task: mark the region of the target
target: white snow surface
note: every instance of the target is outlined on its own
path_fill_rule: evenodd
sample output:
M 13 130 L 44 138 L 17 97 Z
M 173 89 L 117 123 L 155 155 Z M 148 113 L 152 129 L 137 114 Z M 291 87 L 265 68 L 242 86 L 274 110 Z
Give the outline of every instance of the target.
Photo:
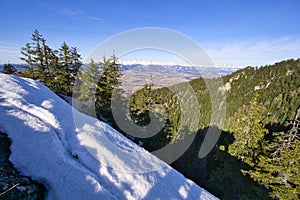
M 0 131 L 7 133 L 12 142 L 10 159 L 13 164 L 23 175 L 32 177 L 32 179 L 44 184 L 47 190 L 46 199 L 177 199 L 217 199 L 215 197 L 189 180 L 160 160 L 126 138 L 107 124 L 85 115 L 79 112 L 39 82 L 29 79 L 11 76 L 0 73 Z

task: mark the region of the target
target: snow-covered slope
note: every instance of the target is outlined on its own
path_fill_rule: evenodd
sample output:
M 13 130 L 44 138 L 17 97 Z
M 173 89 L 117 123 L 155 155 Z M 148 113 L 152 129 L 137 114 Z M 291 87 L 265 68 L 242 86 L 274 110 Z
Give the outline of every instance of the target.
M 23 174 L 31 177 L 47 186 L 47 199 L 215 199 L 215 197 L 204 190 L 191 181 L 185 178 L 179 173 L 146 151 L 128 140 L 108 125 L 77 111 L 39 82 L 33 80 L 5 75 L 0 73 L 0 131 L 7 133 L 12 142 L 10 159 L 16 168 Z

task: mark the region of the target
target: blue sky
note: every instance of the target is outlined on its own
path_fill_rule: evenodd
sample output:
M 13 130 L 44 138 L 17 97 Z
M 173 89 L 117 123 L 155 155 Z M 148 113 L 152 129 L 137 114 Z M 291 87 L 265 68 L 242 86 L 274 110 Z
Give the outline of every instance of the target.
M 77 46 L 80 50 L 82 57 L 86 58 L 95 47 L 104 40 L 121 32 L 136 28 L 149 27 L 161 27 L 176 30 L 194 39 L 208 54 L 215 64 L 244 65 L 261 65 L 270 64 L 285 59 L 300 57 L 300 0 L 259 1 L 255 0 L 247 1 L 227 0 L 229 1 L 197 0 L 193 1 L 159 0 L 144 1 L 140 0 L 122 1 L 109 0 L 105 1 L 96 0 L 92 1 L 60 1 L 56 0 L 48 1 L 28 1 L 0 0 L 1 9 L 0 16 L 0 63 L 20 63 L 20 48 L 28 42 L 34 29 L 38 29 L 45 37 L 49 46 L 56 50 L 64 40 L 71 46 Z

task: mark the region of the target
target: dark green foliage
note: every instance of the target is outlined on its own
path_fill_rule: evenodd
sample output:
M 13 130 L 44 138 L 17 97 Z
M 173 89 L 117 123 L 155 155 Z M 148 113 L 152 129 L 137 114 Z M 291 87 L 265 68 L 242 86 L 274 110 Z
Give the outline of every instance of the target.
M 198 159 L 198 154 L 203 136 L 195 139 L 196 140 L 185 154 L 172 165 L 186 176 L 222 199 L 267 199 L 271 198 L 280 199 L 299 199 L 299 179 L 300 175 L 299 166 L 299 130 L 299 126 L 291 125 L 291 121 L 296 121 L 295 116 L 300 105 L 300 59 L 283 61 L 272 65 L 259 68 L 247 67 L 227 76 L 223 77 L 223 83 L 231 87 L 225 92 L 227 101 L 226 120 L 224 130 L 230 132 L 232 139 L 219 142 L 214 150 L 205 159 Z M 146 87 L 132 95 L 132 105 L 131 116 L 138 125 L 146 125 L 150 122 L 146 115 L 151 108 L 147 102 L 153 102 L 162 106 L 166 111 L 166 121 L 164 129 L 154 137 L 147 140 L 141 139 L 144 143 L 144 147 L 150 151 L 160 148 L 170 142 L 167 138 L 171 138 L 172 142 L 177 142 L 186 136 L 177 137 L 181 111 L 178 102 L 178 96 L 174 95 L 169 88 L 162 88 L 154 90 L 150 90 Z M 200 114 L 202 114 L 199 123 L 199 131 L 211 125 L 210 118 L 212 111 L 210 96 L 206 83 L 214 83 L 213 79 L 205 80 L 201 78 L 190 82 L 198 98 Z M 187 120 L 192 120 L 194 116 L 189 116 Z M 197 175 L 199 170 L 204 175 Z M 278 129 L 285 132 L 277 133 Z M 202 130 L 200 134 L 205 134 Z
M 81 101 L 86 102 L 90 102 L 94 103 L 96 101 L 95 92 L 98 86 L 98 81 L 101 73 L 99 69 L 99 65 L 93 62 L 95 61 L 91 60 L 89 66 L 81 72 L 80 77 L 80 89 L 79 94 L 81 95 L 77 98 Z
M 225 151 L 220 150 L 216 148 L 213 153 L 215 161 L 215 165 L 213 169 L 209 175 L 209 180 L 207 186 L 208 190 L 214 194 L 222 199 L 227 200 L 232 200 L 237 199 L 235 200 L 246 199 L 244 200 L 253 199 L 253 200 L 260 199 L 272 199 L 268 197 L 266 188 L 255 183 L 249 176 L 245 176 L 242 172 L 244 168 L 250 168 L 246 165 L 230 155 Z M 212 160 L 209 162 L 213 162 Z
M 24 47 L 21 48 L 21 54 L 24 55 L 20 59 L 28 64 L 20 67 L 25 68 L 25 72 L 19 75 L 39 80 L 55 92 L 70 95 L 72 94 L 72 89 L 74 85 L 76 76 L 79 69 L 82 64 L 80 60 L 80 55 L 76 47 L 70 47 L 64 42 L 61 47 L 57 50 L 53 50 L 47 45 L 44 37 L 40 34 L 38 30 L 35 30 L 31 38 L 31 43 L 27 43 Z
M 253 179 L 263 184 L 271 190 L 270 194 L 273 198 L 278 199 L 299 199 L 300 197 L 300 153 L 300 122 L 299 124 L 300 107 L 296 113 L 295 117 L 293 121 L 290 129 L 286 132 L 273 133 L 273 138 L 266 146 L 267 152 L 259 156 L 259 162 L 254 167 L 254 169 L 247 171 Z
M 230 125 L 230 130 L 233 134 L 235 139 L 234 143 L 229 146 L 228 152 L 242 161 L 253 167 L 253 166 L 257 164 L 259 154 L 263 151 L 263 140 L 264 136 L 268 133 L 268 129 L 264 128 L 262 111 L 264 110 L 263 107 L 257 104 L 257 100 L 258 94 L 254 99 L 250 101 L 249 107 L 246 107 L 244 113 L 238 113 L 235 118 L 235 122 Z
M 96 114 L 100 119 L 108 122 L 113 123 L 113 119 L 111 111 L 111 103 L 114 97 L 113 93 L 119 94 L 123 91 L 119 88 L 120 84 L 120 79 L 121 75 L 119 67 L 117 63 L 117 59 L 114 55 L 108 59 L 104 58 L 103 62 L 97 64 L 92 60 L 87 68 L 81 71 L 79 78 L 80 84 L 79 89 L 78 98 L 88 109 L 89 111 L 95 110 Z
M 33 62 L 33 51 L 31 46 L 30 43 L 26 43 L 25 47 L 22 47 L 21 50 L 21 54 L 24 56 L 20 58 L 21 60 L 27 63 L 27 65 L 21 67 L 24 68 L 26 70 L 23 74 L 23 76 L 30 78 L 31 78 L 35 79 L 36 77 L 35 72 L 35 68 Z
M 72 89 L 74 85 L 75 78 L 81 64 L 79 61 L 80 56 L 77 52 L 76 48 L 70 48 L 66 43 L 65 41 L 61 46 L 58 51 L 58 55 L 59 59 L 58 60 L 58 64 L 56 68 L 57 74 L 57 82 L 59 86 L 61 91 L 65 91 L 68 95 L 72 93 Z
M 96 99 L 95 104 L 96 111 L 105 118 L 112 122 L 111 103 L 113 99 L 113 92 L 121 93 L 119 86 L 120 86 L 120 79 L 121 75 L 119 66 L 117 63 L 117 59 L 114 54 L 113 56 L 112 56 L 108 59 L 104 58 L 103 61 L 99 65 L 101 73 L 98 79 L 97 88 L 95 95 Z
M 258 92 L 259 96 L 257 102 L 266 108 L 263 113 L 266 117 L 263 123 L 278 123 L 283 124 L 292 119 L 295 111 L 300 103 L 300 60 L 292 60 L 284 61 L 268 66 L 257 68 L 249 67 L 238 71 L 223 78 L 224 83 L 231 83 L 231 88 L 227 93 L 227 125 L 232 124 L 232 118 L 235 114 L 243 105 L 248 106 L 250 101 Z
M 8 63 L 9 64 L 4 64 L 3 66 L 2 73 L 9 74 L 14 74 L 18 71 L 17 70 L 12 64 Z
M 150 114 L 154 118 L 158 119 L 158 121 L 162 123 L 165 121 L 164 127 L 158 133 L 153 136 L 148 138 L 145 133 L 146 129 L 141 129 L 139 140 L 146 144 L 142 147 L 150 151 L 154 151 L 162 147 L 172 141 L 172 134 L 176 128 L 168 118 L 164 114 L 168 115 L 169 110 L 171 107 L 167 108 L 161 100 L 157 93 L 157 90 L 152 90 L 152 84 L 145 84 L 143 88 L 132 95 L 129 113 L 130 113 L 130 117 L 134 123 L 142 127 L 148 126 L 151 123 L 155 123 L 151 119 Z
M 78 81 L 76 85 L 78 85 L 77 92 L 78 97 L 77 97 L 79 101 L 81 101 L 84 106 L 83 110 L 88 114 L 92 115 L 96 115 L 91 113 L 95 110 L 94 107 L 96 101 L 96 97 L 95 93 L 98 88 L 98 81 L 101 73 L 99 69 L 99 65 L 93 62 L 95 61 L 91 60 L 89 66 L 85 69 L 80 72 Z

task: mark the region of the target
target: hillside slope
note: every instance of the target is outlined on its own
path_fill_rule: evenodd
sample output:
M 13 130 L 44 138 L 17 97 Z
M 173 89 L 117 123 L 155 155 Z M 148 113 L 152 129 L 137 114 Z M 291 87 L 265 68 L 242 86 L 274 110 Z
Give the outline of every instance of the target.
M 0 130 L 7 133 L 12 142 L 10 159 L 18 171 L 45 185 L 47 192 L 47 199 L 216 199 L 216 198 L 146 151 L 128 140 L 108 125 L 85 115 L 74 109 L 39 82 L 29 79 L 5 75 L 0 73 Z
M 150 123 L 148 112 L 157 105 L 162 105 L 166 116 L 166 124 L 162 131 L 154 137 L 137 138 L 143 142 L 143 147 L 151 152 L 164 145 L 172 139 L 177 143 L 181 142 L 183 138 L 193 134 L 192 129 L 187 133 L 180 135 L 181 119 L 183 115 L 188 122 L 196 119 L 192 112 L 184 116 L 182 110 L 198 110 L 200 114 L 198 131 L 193 142 L 187 151 L 171 165 L 176 169 L 197 183 L 215 194 L 222 199 L 241 199 L 242 195 L 246 199 L 268 199 L 272 197 L 278 198 L 284 195 L 290 200 L 292 192 L 289 188 L 293 188 L 295 196 L 299 194 L 297 190 L 299 173 L 298 164 L 299 153 L 298 148 L 300 129 L 293 128 L 299 123 L 300 97 L 300 59 L 295 60 L 291 59 L 262 67 L 248 67 L 237 71 L 222 78 L 223 84 L 210 91 L 208 85 L 217 81 L 213 78 L 207 79 L 201 78 L 190 81 L 189 83 L 195 91 L 195 95 L 190 95 L 186 93 L 174 94 L 174 89 L 182 84 L 156 89 L 145 87 L 132 96 L 131 114 L 136 122 L 145 126 Z M 223 130 L 220 138 L 208 156 L 203 159 L 199 159 L 199 152 L 204 143 L 208 128 L 212 127 L 211 118 L 213 110 L 212 101 L 219 96 L 210 96 L 216 94 L 226 95 L 226 103 L 220 105 L 216 108 L 226 107 L 226 116 L 223 127 L 218 127 Z M 256 169 L 251 169 L 262 178 L 258 181 L 257 176 L 250 177 L 244 172 L 250 170 L 250 166 L 234 153 L 233 149 L 256 151 L 256 154 L 245 156 L 254 160 L 258 158 L 261 165 L 261 170 L 255 164 Z M 181 108 L 180 101 L 193 96 L 197 97 L 199 105 L 197 109 L 191 103 L 189 107 Z M 277 149 L 283 149 L 289 147 L 282 155 L 290 157 L 273 156 Z M 251 146 L 254 142 L 244 135 L 256 138 L 259 148 Z M 256 133 L 264 133 L 263 137 L 255 137 Z M 290 143 L 286 146 L 283 141 Z M 267 162 L 262 163 L 263 157 Z M 144 102 L 149 102 L 147 107 Z M 275 159 L 281 159 L 280 163 Z

